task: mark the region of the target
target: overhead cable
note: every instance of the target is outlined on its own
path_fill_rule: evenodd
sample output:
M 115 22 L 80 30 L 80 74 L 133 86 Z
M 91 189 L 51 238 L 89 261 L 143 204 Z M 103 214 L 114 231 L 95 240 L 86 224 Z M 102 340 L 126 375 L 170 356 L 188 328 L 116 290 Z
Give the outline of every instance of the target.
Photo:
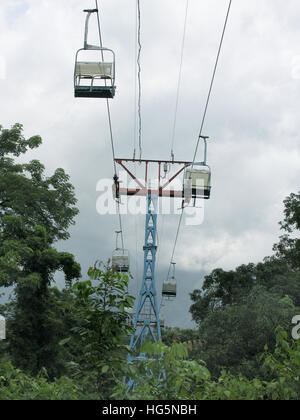
M 196 160 L 197 153 L 202 135 L 204 124 L 206 117 L 209 103 L 212 91 L 216 73 L 223 44 L 226 29 L 231 8 L 232 2 L 232 0 L 230 0 L 223 29 L 220 43 L 216 59 L 212 77 L 209 90 L 207 99 L 203 116 L 202 120 L 199 134 L 193 159 L 193 167 Z
M 184 25 L 183 36 L 181 50 L 181 54 L 180 65 L 178 81 L 177 90 L 174 121 L 173 126 L 172 136 L 171 149 L 171 156 L 172 162 L 174 159 L 174 145 L 176 130 L 177 119 L 179 100 L 181 83 L 182 75 L 183 60 L 185 43 L 186 34 L 187 20 L 188 14 L 189 0 L 187 0 L 186 3 L 186 7 Z
M 138 26 L 137 30 L 138 34 L 137 38 L 138 42 L 138 54 L 137 58 L 138 74 L 138 108 L 139 130 L 139 155 L 140 161 L 142 158 L 142 126 L 141 105 L 142 88 L 141 85 L 141 53 L 142 49 L 141 40 L 141 13 L 140 0 L 137 0 L 137 10 Z
M 110 100 L 106 99 L 107 108 L 109 125 L 112 153 L 115 176 L 117 176 L 117 171 L 115 157 L 115 150 L 113 134 L 112 126 L 112 122 L 110 108 L 109 101 Z M 124 238 L 122 224 L 122 220 L 120 210 L 120 204 L 118 200 L 117 203 L 117 213 L 118 213 L 120 229 L 121 233 L 122 248 L 124 251 Z M 95 0 L 97 12 L 97 18 L 99 34 L 100 43 L 100 47 L 103 48 L 101 29 L 99 12 L 98 1 L 99 0 Z M 101 50 L 102 60 L 104 63 L 104 58 L 103 49 Z M 105 80 L 105 84 L 106 86 L 106 82 Z
M 198 149 L 203 130 L 204 124 L 207 114 L 208 107 L 211 96 L 212 91 L 216 73 L 223 44 L 225 34 L 232 4 L 232 0 L 230 0 L 227 11 L 225 21 L 219 46 L 216 60 L 213 71 L 213 73 L 210 85 L 203 116 L 202 118 L 200 130 L 193 159 L 193 163 L 192 167 L 194 166 L 196 159 Z M 169 276 L 172 264 L 174 262 L 174 258 L 177 244 L 181 225 L 183 220 L 184 208 L 182 210 L 177 230 L 174 247 L 173 248 L 172 255 L 168 272 L 168 280 Z

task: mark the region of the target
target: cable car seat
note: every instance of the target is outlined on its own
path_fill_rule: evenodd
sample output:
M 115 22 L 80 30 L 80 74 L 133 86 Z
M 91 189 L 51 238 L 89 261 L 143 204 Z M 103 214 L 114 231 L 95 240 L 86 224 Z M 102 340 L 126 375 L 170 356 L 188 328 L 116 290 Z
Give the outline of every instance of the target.
M 88 98 L 92 97 L 99 98 L 113 98 L 115 94 L 115 56 L 113 51 L 105 48 L 94 47 L 93 51 L 107 51 L 112 54 L 113 60 L 108 62 L 106 61 L 79 61 L 78 58 L 79 53 L 86 50 L 81 49 L 77 52 L 76 56 L 74 76 L 74 87 L 75 97 L 84 97 Z M 83 84 L 80 82 L 90 80 L 90 83 Z M 100 84 L 100 80 L 105 81 Z
M 114 67 L 113 63 L 91 62 L 77 62 L 76 65 L 75 76 L 76 80 L 75 85 L 75 97 L 90 97 L 113 98 L 115 94 L 115 87 L 110 85 L 106 86 L 100 85 L 95 85 L 95 80 L 113 80 L 113 67 Z M 80 85 L 81 79 L 87 80 L 91 80 L 91 85 Z

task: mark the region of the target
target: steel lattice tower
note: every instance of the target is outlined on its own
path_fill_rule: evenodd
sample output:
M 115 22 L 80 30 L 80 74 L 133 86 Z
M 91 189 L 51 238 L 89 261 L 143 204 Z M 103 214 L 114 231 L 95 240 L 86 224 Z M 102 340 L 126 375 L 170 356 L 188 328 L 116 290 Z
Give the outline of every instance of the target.
M 141 353 L 140 349 L 147 337 L 154 342 L 161 341 L 161 332 L 156 288 L 155 283 L 155 267 L 157 246 L 156 242 L 157 232 L 157 212 L 158 196 L 153 194 L 147 194 L 147 209 L 145 231 L 144 260 L 144 265 L 143 280 L 139 294 L 137 307 L 134 322 L 134 332 L 131 337 L 130 348 L 135 355 L 128 355 L 128 361 L 136 361 L 145 358 L 145 354 Z
M 120 200 L 121 196 L 127 196 L 146 197 L 147 203 L 147 208 L 145 228 L 144 263 L 144 268 L 142 284 L 140 289 L 133 327 L 134 331 L 131 337 L 130 344 L 130 352 L 128 356 L 128 363 L 137 362 L 146 358 L 146 354 L 142 352 L 142 345 L 146 340 L 156 342 L 161 341 L 161 329 L 156 287 L 155 282 L 155 269 L 157 245 L 157 215 L 158 201 L 159 197 L 165 197 L 169 199 L 181 198 L 183 207 L 185 194 L 183 186 L 181 189 L 174 189 L 171 185 L 174 180 L 187 170 L 188 167 L 192 166 L 192 162 L 177 161 L 122 159 L 115 159 L 115 163 L 119 165 L 124 169 L 135 184 L 129 188 L 122 186 L 117 175 L 114 179 L 113 193 L 116 200 Z M 142 167 L 144 166 L 145 180 L 138 179 L 129 169 L 128 165 L 137 162 Z M 158 184 L 154 186 L 150 186 L 149 177 L 149 170 L 150 166 L 156 167 Z M 130 378 L 124 378 L 124 381 L 127 385 L 128 391 L 134 387 L 134 380 Z M 165 375 L 164 370 L 160 374 Z M 175 168 L 171 172 L 171 168 Z

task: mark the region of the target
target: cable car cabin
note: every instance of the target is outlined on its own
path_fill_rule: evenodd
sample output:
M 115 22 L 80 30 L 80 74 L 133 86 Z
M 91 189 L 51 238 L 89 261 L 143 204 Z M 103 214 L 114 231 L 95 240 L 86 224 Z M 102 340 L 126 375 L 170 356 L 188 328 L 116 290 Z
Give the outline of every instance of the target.
M 112 259 L 112 269 L 121 273 L 125 273 L 129 272 L 129 252 L 126 250 L 121 249 L 117 249 L 113 252 Z
M 168 298 L 176 297 L 176 293 L 177 289 L 175 278 L 171 280 L 166 281 L 163 283 L 162 292 L 162 296 L 165 297 L 170 297 Z
M 115 95 L 115 55 L 113 51 L 107 48 L 93 47 L 93 50 L 79 49 L 76 55 L 76 58 L 74 76 L 74 87 L 75 97 L 94 98 L 113 98 Z M 79 61 L 78 56 L 81 51 L 85 51 L 85 57 L 87 52 L 103 51 L 111 53 L 113 59 L 109 62 L 105 61 Z
M 184 197 L 188 199 L 189 198 L 198 198 L 209 199 L 211 190 L 211 171 L 209 167 L 202 166 L 201 169 L 195 168 L 188 168 L 186 171 L 184 181 Z

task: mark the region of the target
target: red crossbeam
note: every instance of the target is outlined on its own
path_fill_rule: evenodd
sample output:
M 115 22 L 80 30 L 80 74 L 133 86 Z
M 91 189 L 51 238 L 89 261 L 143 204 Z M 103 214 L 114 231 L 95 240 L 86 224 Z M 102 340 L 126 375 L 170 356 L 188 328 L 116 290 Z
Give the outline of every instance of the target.
M 119 195 L 135 196 L 146 196 L 150 193 L 151 194 L 156 194 L 161 197 L 166 197 L 173 198 L 178 197 L 183 198 L 183 190 L 166 190 L 166 187 L 183 172 L 185 168 L 192 165 L 192 162 L 179 161 L 157 160 L 148 160 L 126 159 L 119 159 L 119 158 L 114 161 L 120 165 L 137 184 L 137 188 L 121 188 L 118 186 L 118 191 Z M 182 167 L 170 178 L 161 186 L 161 164 L 176 165 L 181 165 Z M 144 184 L 133 175 L 131 171 L 126 167 L 124 163 L 137 163 L 145 165 L 145 177 Z M 148 170 L 149 164 L 158 164 L 158 174 L 157 178 L 159 181 L 158 189 L 148 188 Z

